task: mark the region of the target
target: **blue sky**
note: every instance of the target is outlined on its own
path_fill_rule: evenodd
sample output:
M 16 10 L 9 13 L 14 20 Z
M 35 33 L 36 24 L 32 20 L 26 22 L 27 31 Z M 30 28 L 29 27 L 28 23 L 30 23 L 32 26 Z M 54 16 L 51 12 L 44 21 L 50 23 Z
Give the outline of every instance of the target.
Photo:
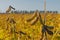
M 5 12 L 6 10 L 9 6 L 10 5 L 11 5 L 17 9 L 15 10 L 25 10 L 29 11 L 32 10 L 38 10 L 36 9 L 40 10 L 44 10 L 44 6 L 43 8 L 44 4 L 44 0 L 0 0 L 0 12 Z M 60 0 L 46 0 L 47 6 L 46 4 L 46 9 L 50 11 L 56 11 L 56 10 L 60 12 Z

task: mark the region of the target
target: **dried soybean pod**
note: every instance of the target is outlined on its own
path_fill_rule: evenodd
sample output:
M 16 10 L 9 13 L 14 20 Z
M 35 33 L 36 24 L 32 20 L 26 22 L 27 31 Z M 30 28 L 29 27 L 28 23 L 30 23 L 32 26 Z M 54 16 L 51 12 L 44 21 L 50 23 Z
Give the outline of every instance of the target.
M 37 12 L 34 12 L 31 18 L 27 19 L 27 23 L 28 22 L 32 20 L 37 16 Z

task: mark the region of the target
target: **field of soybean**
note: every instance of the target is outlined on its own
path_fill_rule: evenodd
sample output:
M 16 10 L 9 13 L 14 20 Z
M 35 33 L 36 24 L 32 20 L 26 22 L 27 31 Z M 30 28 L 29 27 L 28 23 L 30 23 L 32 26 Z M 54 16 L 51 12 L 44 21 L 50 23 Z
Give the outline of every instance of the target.
M 39 19 L 34 23 L 34 25 L 31 25 L 31 22 L 27 22 L 26 20 L 29 19 L 33 15 L 33 13 L 32 14 L 23 14 L 23 13 L 22 14 L 0 14 L 0 40 L 40 40 L 42 38 L 42 40 L 45 40 L 47 38 L 47 40 L 60 40 L 60 14 L 49 13 L 46 15 L 46 22 L 45 22 L 45 25 L 47 25 L 47 28 L 48 26 L 53 26 L 53 29 L 48 29 L 48 30 L 50 30 L 51 32 L 53 32 L 53 35 L 49 34 L 49 32 L 47 31 L 45 33 L 46 33 L 46 37 L 45 34 L 42 33 L 42 27 L 44 26 L 41 23 Z M 43 13 L 41 14 L 42 21 L 44 20 L 44 14 Z M 42 38 L 42 34 L 44 35 L 43 38 Z M 47 29 L 46 29 L 47 30 Z

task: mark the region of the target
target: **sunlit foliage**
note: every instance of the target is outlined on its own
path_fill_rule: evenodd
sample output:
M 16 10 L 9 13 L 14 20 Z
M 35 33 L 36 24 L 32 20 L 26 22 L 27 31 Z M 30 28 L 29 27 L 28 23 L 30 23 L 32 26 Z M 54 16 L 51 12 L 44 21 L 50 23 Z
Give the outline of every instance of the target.
M 30 25 L 30 22 L 27 22 L 26 19 L 30 18 L 32 16 L 32 14 L 0 14 L 0 40 L 40 40 L 42 33 L 41 33 L 41 30 L 42 30 L 42 25 L 39 20 L 37 21 L 36 24 L 33 25 Z M 51 14 L 51 13 L 48 13 L 46 17 L 46 23 L 48 26 L 53 26 L 55 28 L 52 30 L 54 34 L 52 36 L 51 35 L 48 35 L 48 33 L 47 34 L 48 37 L 47 36 L 48 40 L 60 40 L 60 14 Z M 15 28 L 13 28 L 15 31 L 13 31 L 14 33 L 11 32 L 11 27 L 15 27 Z M 15 21 L 15 23 L 10 22 L 11 18 Z M 41 14 L 42 17 L 42 20 L 44 20 L 44 14 Z M 15 37 L 12 36 L 15 35 Z M 9 18 L 9 19 L 8 19 Z M 9 21 L 8 21 L 9 20 Z

